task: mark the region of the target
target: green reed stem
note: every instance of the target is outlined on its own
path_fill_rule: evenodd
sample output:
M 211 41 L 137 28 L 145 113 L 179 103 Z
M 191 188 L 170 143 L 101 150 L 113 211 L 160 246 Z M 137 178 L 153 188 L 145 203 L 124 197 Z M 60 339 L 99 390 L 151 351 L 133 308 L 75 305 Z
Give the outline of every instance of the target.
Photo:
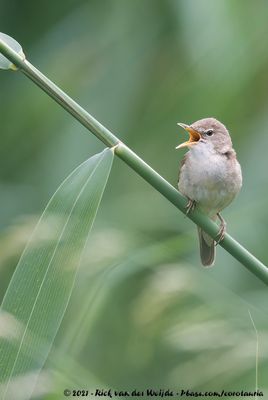
M 24 59 L 1 40 L 0 41 L 0 52 L 7 58 L 20 70 L 37 85 L 72 115 L 108 147 L 115 147 L 115 154 L 127 164 L 176 207 L 185 214 L 187 200 L 169 183 L 128 147 L 124 144 L 113 134 L 57 86 L 25 59 Z M 266 284 L 268 284 L 268 268 L 260 261 L 230 236 L 226 233 L 224 238 L 219 244 L 249 270 Z M 217 225 L 206 216 L 197 209 L 186 216 L 199 226 L 213 238 L 217 239 L 219 229 Z

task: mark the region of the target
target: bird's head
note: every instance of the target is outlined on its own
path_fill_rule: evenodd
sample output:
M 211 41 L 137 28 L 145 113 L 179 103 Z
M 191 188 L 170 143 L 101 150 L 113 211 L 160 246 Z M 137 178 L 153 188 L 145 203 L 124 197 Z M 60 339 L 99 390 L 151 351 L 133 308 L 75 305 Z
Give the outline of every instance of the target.
M 214 118 L 206 118 L 197 121 L 189 125 L 182 123 L 178 123 L 179 127 L 180 126 L 189 133 L 189 140 L 177 146 L 176 149 L 179 149 L 185 147 L 192 148 L 192 146 L 203 145 L 207 145 L 211 146 L 214 150 L 221 153 L 225 153 L 232 149 L 232 142 L 228 131 L 224 125 L 219 121 Z

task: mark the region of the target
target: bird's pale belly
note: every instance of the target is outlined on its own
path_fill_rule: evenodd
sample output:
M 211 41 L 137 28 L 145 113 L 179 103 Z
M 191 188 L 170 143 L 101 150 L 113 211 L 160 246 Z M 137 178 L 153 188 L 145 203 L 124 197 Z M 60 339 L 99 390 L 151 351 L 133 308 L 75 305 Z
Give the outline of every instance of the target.
M 221 162 L 221 159 L 215 159 L 208 162 L 203 157 L 202 162 L 191 157 L 191 168 L 189 169 L 186 161 L 181 170 L 179 185 L 179 191 L 190 199 L 195 200 L 199 208 L 208 215 L 212 216 L 219 212 L 230 204 L 239 190 L 241 186 L 233 183 L 238 180 L 234 180 L 234 176 L 228 171 L 226 162 Z M 239 172 L 237 169 L 237 175 Z
M 219 185 L 214 185 L 213 189 L 210 184 L 208 187 L 204 184 L 204 186 L 198 185 L 199 186 L 190 185 L 187 191 L 187 197 L 191 198 L 191 199 L 196 201 L 198 206 L 201 210 L 207 214 L 214 215 L 219 212 L 230 204 L 235 196 L 235 193 L 230 192 L 225 186 L 219 187 Z

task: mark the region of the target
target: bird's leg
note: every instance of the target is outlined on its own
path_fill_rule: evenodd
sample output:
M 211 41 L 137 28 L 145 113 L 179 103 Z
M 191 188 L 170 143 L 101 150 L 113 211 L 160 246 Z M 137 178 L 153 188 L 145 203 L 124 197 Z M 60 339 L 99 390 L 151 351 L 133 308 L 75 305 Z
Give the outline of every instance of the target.
M 225 235 L 226 229 L 227 224 L 226 223 L 222 216 L 221 217 L 220 213 L 217 213 L 217 217 L 219 218 L 220 222 L 220 227 L 218 235 L 219 237 L 217 241 L 216 240 L 216 245 L 217 245 L 223 240 Z
M 196 206 L 196 201 L 191 199 L 187 197 L 188 199 L 188 201 L 186 207 L 186 215 L 188 215 L 192 210 L 193 212 Z

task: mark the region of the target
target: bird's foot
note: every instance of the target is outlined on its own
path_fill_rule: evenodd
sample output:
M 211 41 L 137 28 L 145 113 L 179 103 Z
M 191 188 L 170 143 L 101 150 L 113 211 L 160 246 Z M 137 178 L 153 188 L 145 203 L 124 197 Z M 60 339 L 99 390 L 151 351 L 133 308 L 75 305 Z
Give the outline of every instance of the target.
M 227 225 L 225 221 L 221 215 L 219 214 L 221 213 L 217 213 L 217 217 L 219 218 L 220 222 L 220 228 L 218 234 L 218 238 L 215 245 L 218 245 L 224 238 L 226 231 L 226 227 Z
M 188 197 L 188 201 L 186 207 L 186 214 L 187 216 L 190 212 L 194 211 L 194 210 L 196 206 L 196 201 L 189 198 Z

